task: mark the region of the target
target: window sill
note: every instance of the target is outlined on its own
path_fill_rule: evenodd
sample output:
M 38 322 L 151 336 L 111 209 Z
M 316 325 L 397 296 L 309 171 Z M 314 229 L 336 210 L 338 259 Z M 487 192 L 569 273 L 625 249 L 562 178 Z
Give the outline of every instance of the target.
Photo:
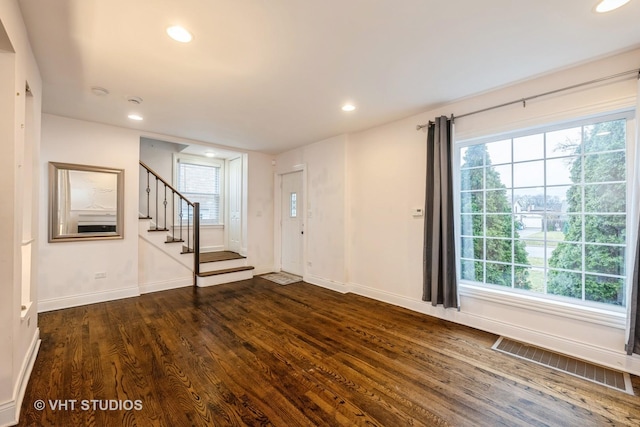
M 460 295 L 528 310 L 605 326 L 620 329 L 626 329 L 626 310 L 623 308 L 614 308 L 614 310 L 606 310 L 595 307 L 581 306 L 560 301 L 551 300 L 526 294 L 515 293 L 469 284 L 459 283 L 459 292 Z
M 209 229 L 222 229 L 224 228 L 224 224 L 200 224 L 201 229 L 202 228 Z
M 202 224 L 201 222 L 200 227 L 202 229 L 224 229 L 224 224 Z M 176 224 L 172 227 L 177 230 L 180 226 L 180 224 Z M 183 229 L 184 228 L 188 227 L 186 222 L 182 224 Z M 193 227 L 193 223 L 189 223 L 189 227 Z
M 21 316 L 21 321 L 24 321 L 32 305 L 32 302 L 30 301 L 25 305 L 21 306 L 25 308 L 21 308 L 21 313 L 20 318 Z

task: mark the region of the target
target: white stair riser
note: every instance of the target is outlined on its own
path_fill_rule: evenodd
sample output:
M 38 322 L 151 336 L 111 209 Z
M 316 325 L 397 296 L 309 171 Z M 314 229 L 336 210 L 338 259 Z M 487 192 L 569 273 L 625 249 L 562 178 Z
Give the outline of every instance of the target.
M 148 219 L 139 220 L 139 235 L 144 239 L 152 244 L 187 268 L 193 271 L 194 263 L 194 256 L 192 253 L 182 254 L 183 242 L 166 243 L 166 239 L 170 235 L 166 232 L 158 231 L 149 232 L 149 228 L 154 227 L 153 221 Z M 197 282 L 199 287 L 212 286 L 220 284 L 249 279 L 253 278 L 253 270 L 240 271 L 205 277 L 198 277 Z M 205 263 L 200 265 L 200 272 L 206 272 L 222 270 L 233 268 L 242 267 L 247 265 L 246 258 Z
M 182 254 L 183 243 L 179 242 L 169 243 L 165 243 L 168 235 L 166 232 L 158 231 L 149 232 L 149 228 L 151 225 L 151 220 L 139 220 L 139 235 L 144 239 L 151 243 L 162 251 L 173 258 L 181 264 L 190 269 L 193 270 L 194 264 L 193 254 Z
M 197 277 L 197 287 L 205 287 L 218 285 L 238 281 L 252 279 L 254 270 L 247 270 L 243 271 L 229 273 L 205 277 Z
M 233 268 L 246 266 L 246 258 L 236 259 L 231 260 L 202 263 L 200 265 L 200 273 L 206 272 L 222 270 Z

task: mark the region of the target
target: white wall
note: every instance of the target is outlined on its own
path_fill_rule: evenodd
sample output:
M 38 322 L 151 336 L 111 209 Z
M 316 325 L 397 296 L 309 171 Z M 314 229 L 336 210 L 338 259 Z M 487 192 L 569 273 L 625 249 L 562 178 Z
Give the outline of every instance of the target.
M 41 80 L 30 46 L 17 1 L 13 0 L 0 1 L 0 45 L 4 50 L 0 50 L 0 142 L 3 154 L 0 158 L 0 197 L 3 201 L 3 207 L 0 211 L 0 232 L 4 238 L 0 241 L 0 288 L 2 296 L 0 300 L 0 349 L 0 425 L 16 424 L 22 399 L 39 344 L 36 305 L 30 303 L 37 300 L 37 263 L 30 264 L 30 254 L 37 249 L 38 228 L 34 226 L 34 216 L 38 209 L 37 199 L 38 189 L 37 172 L 33 166 L 39 155 L 40 140 Z M 25 88 L 27 81 L 33 95 L 27 100 Z M 27 308 L 21 310 L 23 303 Z
M 422 263 L 423 219 L 412 217 L 410 209 L 424 207 L 426 154 L 424 137 L 415 131 L 415 117 L 380 128 L 376 128 L 350 136 L 348 151 L 348 179 L 350 183 L 349 204 L 350 209 L 349 226 L 351 240 L 350 255 L 350 283 L 417 300 L 421 298 Z
M 171 177 L 173 144 L 167 143 L 140 144 L 140 137 L 150 137 L 138 131 L 44 114 L 42 130 L 41 186 L 44 190 L 41 196 L 40 227 L 42 231 L 39 256 L 40 270 L 40 293 L 39 310 L 44 311 L 138 295 L 142 293 L 189 285 L 192 281 L 192 273 L 177 262 L 170 259 L 147 242 L 138 238 L 140 191 L 140 174 L 139 159 L 142 154 L 147 164 L 159 173 L 168 173 Z M 46 170 L 48 161 L 85 164 L 125 169 L 125 237 L 121 240 L 47 243 L 47 179 Z M 273 261 L 273 175 L 272 156 L 257 153 L 248 153 L 248 220 L 246 238 L 248 243 L 247 263 L 256 266 L 256 273 L 272 271 Z M 213 228 L 209 231 L 220 233 L 203 242 L 202 246 L 223 244 L 222 228 Z M 152 138 L 173 141 L 171 137 L 153 134 Z M 106 273 L 107 278 L 95 279 L 95 273 Z
M 319 229 L 324 233 L 344 233 L 347 237 L 343 247 L 311 232 L 307 238 L 307 258 L 323 270 L 316 273 L 330 280 L 314 280 L 315 271 L 310 267 L 304 277 L 313 283 L 344 292 L 350 291 L 435 316 L 559 351 L 601 364 L 640 374 L 640 357 L 625 355 L 625 314 L 578 308 L 560 303 L 553 303 L 537 298 L 515 298 L 507 293 L 488 291 L 471 287 L 461 287 L 461 311 L 445 310 L 422 301 L 423 218 L 412 217 L 412 209 L 424 207 L 426 152 L 424 131 L 417 132 L 414 127 L 440 115 L 460 115 L 471 111 L 590 80 L 638 68 L 640 61 L 640 49 L 564 70 L 457 102 L 438 109 L 343 137 L 346 145 L 346 157 L 337 147 L 335 138 L 278 155 L 277 171 L 282 174 L 298 165 L 307 173 L 307 202 L 313 213 L 309 221 L 310 227 L 316 216 L 315 210 L 322 208 L 333 211 Z M 457 140 L 485 135 L 635 106 L 636 98 L 636 80 L 630 77 L 530 101 L 525 108 L 518 105 L 456 120 Z M 322 177 L 324 167 L 330 168 L 333 178 L 344 182 L 345 205 L 341 205 L 336 193 L 328 198 L 324 186 L 312 186 L 313 176 Z M 344 251 L 344 274 L 339 274 L 340 262 L 333 258 L 336 251 Z
M 138 241 L 138 281 L 139 289 L 141 294 L 189 286 L 193 286 L 193 271 L 182 264 L 172 257 L 168 255 L 152 243 L 139 236 Z
M 179 152 L 179 145 L 162 141 L 146 139 L 140 140 L 140 150 L 139 159 L 151 168 L 164 179 L 171 183 L 173 175 L 173 155 Z M 139 176 L 140 184 L 139 205 L 139 213 L 145 217 L 147 214 L 147 199 L 145 189 L 147 185 L 147 175 L 141 167 Z M 150 194 L 150 202 L 153 206 L 149 206 L 151 215 L 155 209 L 154 200 L 151 196 L 154 194 L 155 187 L 154 180 L 151 175 L 149 184 L 152 191 Z
M 44 114 L 42 124 L 41 168 L 41 192 L 40 226 L 41 230 L 39 260 L 40 267 L 39 286 L 39 311 L 43 311 L 138 295 L 138 179 L 139 133 L 132 130 Z M 124 169 L 124 239 L 49 243 L 47 239 L 48 204 L 47 200 L 48 186 L 47 166 L 49 161 L 90 165 Z M 106 273 L 106 278 L 95 279 L 96 273 Z
M 279 185 L 281 175 L 298 170 L 303 170 L 304 204 L 302 208 L 305 232 L 304 236 L 305 254 L 304 277 L 306 281 L 342 291 L 347 280 L 347 246 L 346 219 L 347 215 L 346 192 L 348 183 L 346 178 L 347 156 L 347 137 L 343 135 L 318 142 L 296 150 L 289 151 L 278 156 L 276 160 L 276 173 L 275 182 Z M 279 222 L 276 221 L 275 264 L 274 269 L 279 270 L 280 236 Z M 275 205 L 276 219 L 279 220 L 280 193 L 276 187 Z
M 246 165 L 242 166 L 248 168 L 246 187 L 248 198 L 246 206 L 246 214 L 247 222 L 243 234 L 243 242 L 247 241 L 246 255 L 248 264 L 255 267 L 254 274 L 263 274 L 273 271 L 274 257 L 273 247 L 274 229 L 274 196 L 272 156 L 251 151 L 246 158 Z

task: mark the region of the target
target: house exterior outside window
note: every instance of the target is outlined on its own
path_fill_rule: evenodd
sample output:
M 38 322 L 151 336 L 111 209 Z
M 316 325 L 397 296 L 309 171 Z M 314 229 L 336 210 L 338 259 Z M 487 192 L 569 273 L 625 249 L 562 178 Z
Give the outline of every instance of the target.
M 177 190 L 192 202 L 200 202 L 200 220 L 202 225 L 215 225 L 222 224 L 223 207 L 221 194 L 223 174 L 223 162 L 192 156 L 176 156 L 175 167 L 175 181 Z M 183 204 L 176 214 L 180 221 L 180 211 L 182 211 L 182 221 L 192 220 L 193 212 L 187 209 L 186 203 Z
M 535 295 L 581 305 L 594 305 L 620 311 L 626 303 L 627 209 L 627 120 L 633 117 L 631 113 L 620 113 L 475 140 L 460 142 L 458 152 L 459 269 L 461 282 L 518 293 Z

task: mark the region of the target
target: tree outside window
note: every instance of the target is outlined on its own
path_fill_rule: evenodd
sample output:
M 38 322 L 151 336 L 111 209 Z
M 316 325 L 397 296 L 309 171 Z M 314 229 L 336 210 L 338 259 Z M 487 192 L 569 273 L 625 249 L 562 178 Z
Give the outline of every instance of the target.
M 590 302 L 624 306 L 626 238 L 626 116 L 622 115 L 511 138 L 502 138 L 460 148 L 460 263 L 462 280 Z

